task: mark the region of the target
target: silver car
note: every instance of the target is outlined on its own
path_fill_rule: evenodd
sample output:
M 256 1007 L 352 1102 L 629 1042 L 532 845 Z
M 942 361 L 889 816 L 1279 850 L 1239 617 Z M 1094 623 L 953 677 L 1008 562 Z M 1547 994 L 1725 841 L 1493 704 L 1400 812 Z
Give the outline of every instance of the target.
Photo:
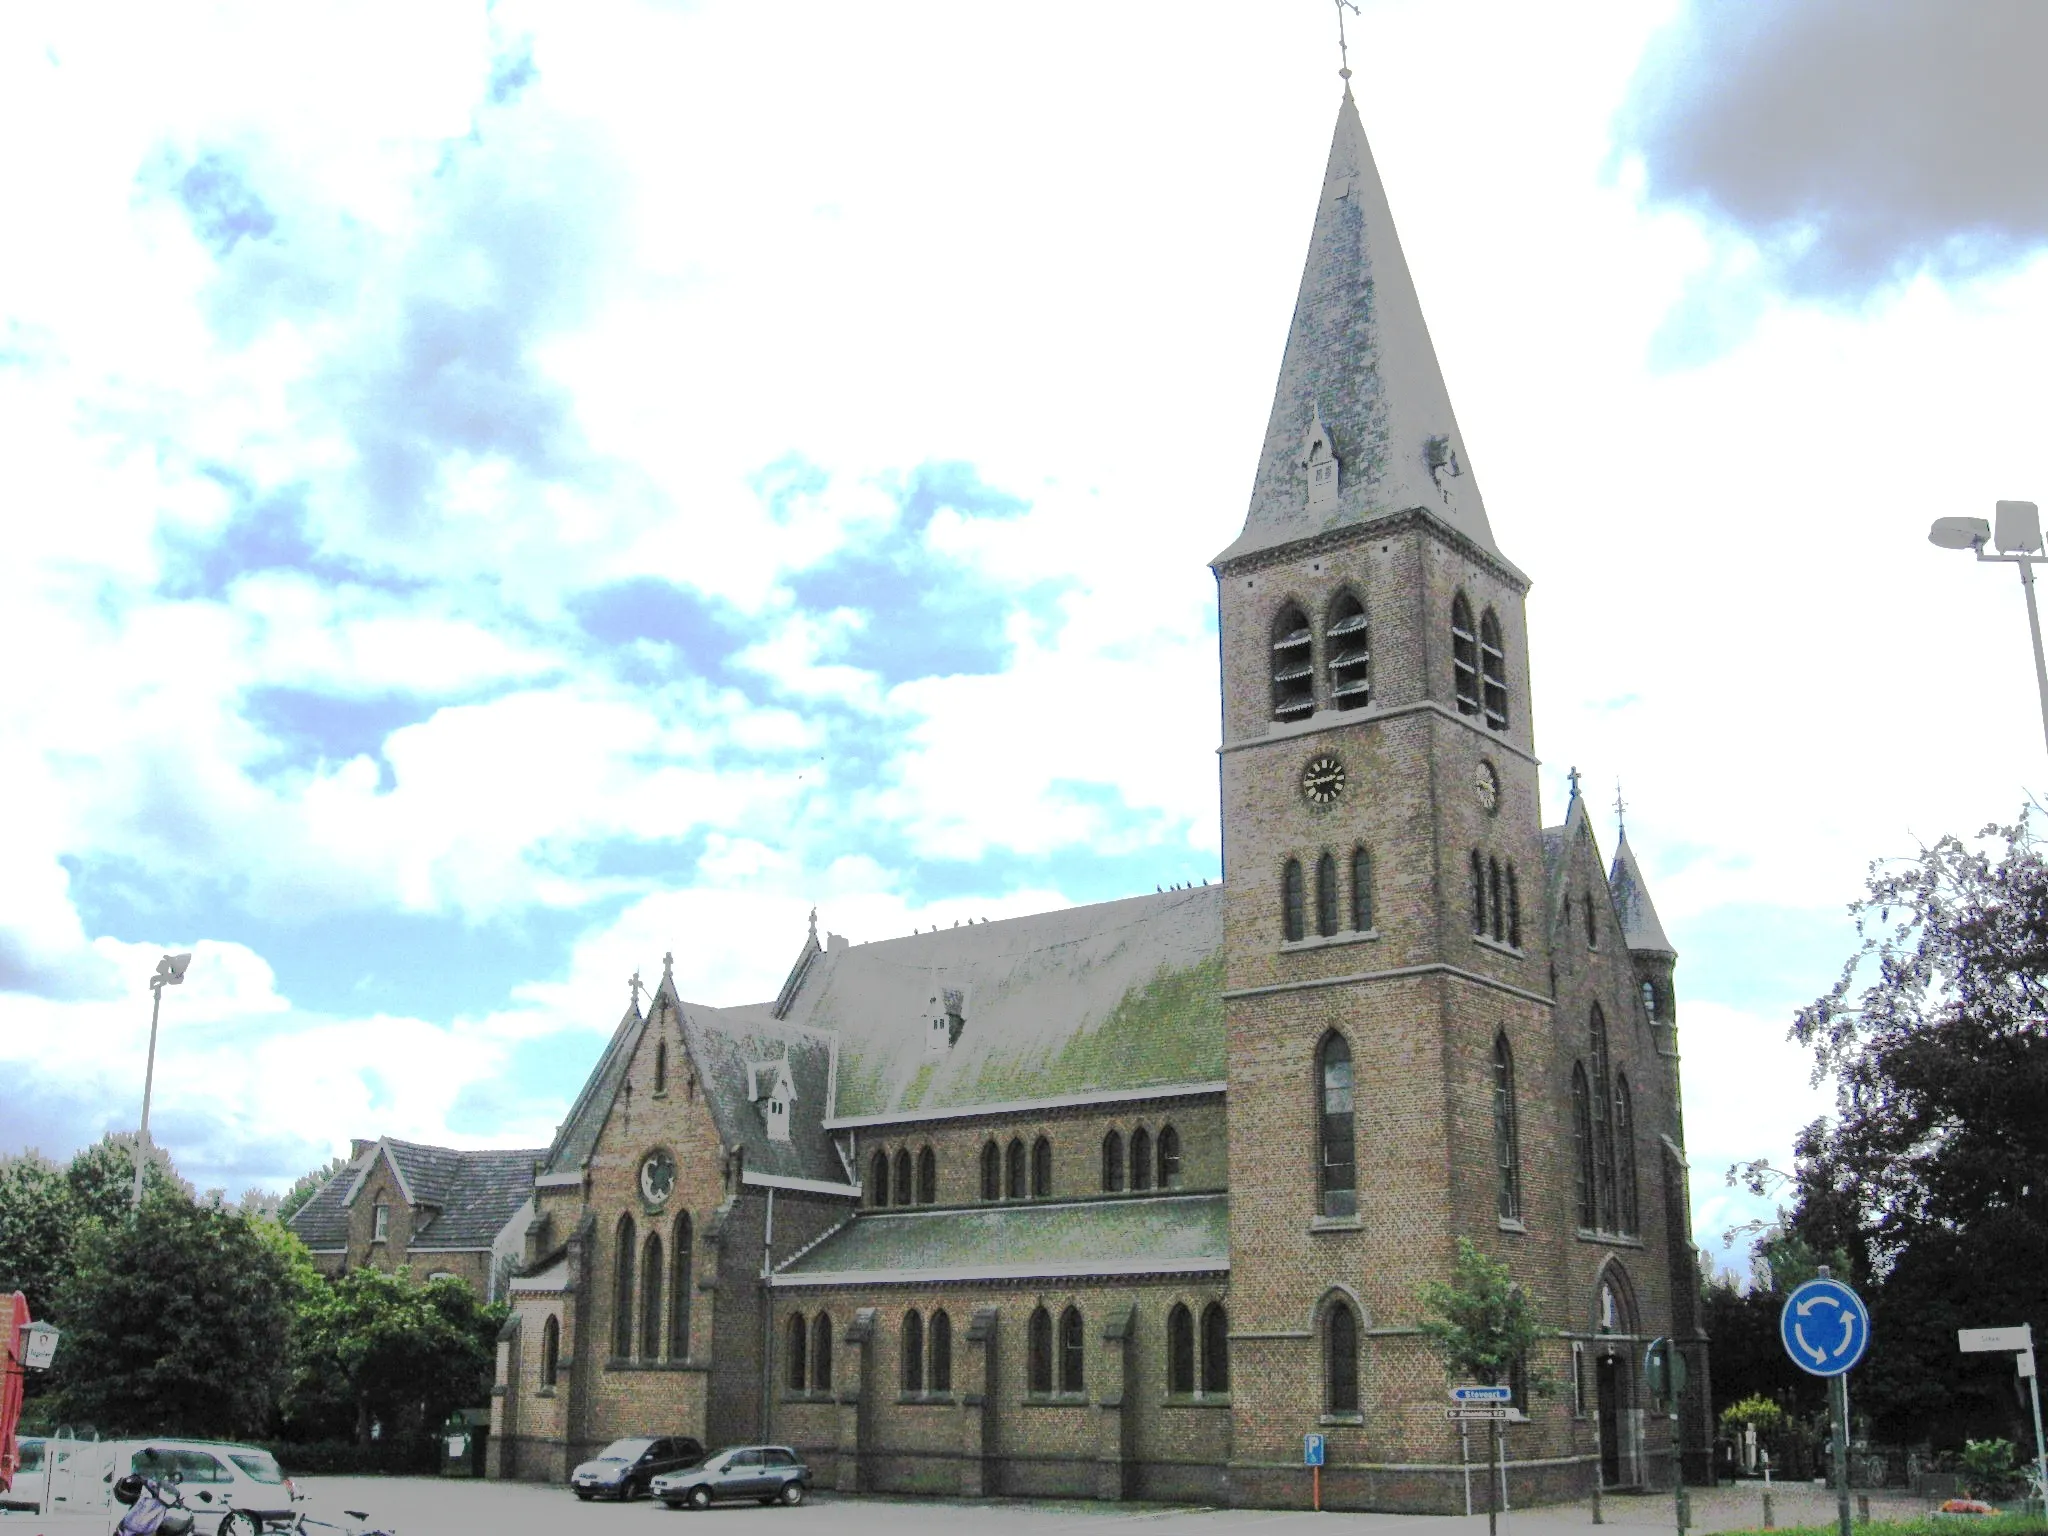
M 767 1445 L 729 1448 L 716 1454 L 697 1467 L 655 1478 L 649 1491 L 671 1510 L 686 1506 L 701 1511 L 716 1501 L 754 1500 L 763 1504 L 799 1505 L 807 1498 L 812 1472 L 791 1447 Z

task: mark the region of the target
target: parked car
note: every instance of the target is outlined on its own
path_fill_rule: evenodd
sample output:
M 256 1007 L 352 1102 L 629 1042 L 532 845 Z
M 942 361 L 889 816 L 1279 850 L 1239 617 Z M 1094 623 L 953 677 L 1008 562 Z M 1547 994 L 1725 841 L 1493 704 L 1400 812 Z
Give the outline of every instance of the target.
M 705 1509 L 714 1501 L 752 1499 L 764 1504 L 799 1505 L 807 1498 L 812 1472 L 789 1446 L 750 1446 L 725 1449 L 692 1468 L 653 1479 L 651 1494 L 669 1508 Z
M 40 1512 L 45 1484 L 44 1441 L 42 1437 L 22 1436 L 17 1439 L 19 1466 L 7 1490 L 0 1493 L 0 1509 L 16 1509 Z
M 694 1466 L 703 1460 L 704 1451 L 700 1441 L 686 1437 L 635 1437 L 616 1440 L 595 1458 L 576 1467 L 569 1482 L 579 1500 L 607 1497 L 623 1501 L 645 1495 L 656 1477 Z
M 115 1481 L 133 1474 L 176 1486 L 200 1536 L 254 1536 L 269 1522 L 285 1520 L 293 1513 L 294 1490 L 269 1452 L 243 1444 L 180 1439 L 145 1439 L 70 1445 L 64 1462 L 47 1466 L 51 1513 L 113 1511 Z

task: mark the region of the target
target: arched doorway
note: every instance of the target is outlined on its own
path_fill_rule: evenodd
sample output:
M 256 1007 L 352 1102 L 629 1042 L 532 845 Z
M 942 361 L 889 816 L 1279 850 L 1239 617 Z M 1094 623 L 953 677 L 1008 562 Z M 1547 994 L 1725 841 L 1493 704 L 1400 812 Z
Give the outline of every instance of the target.
M 1592 1321 L 1593 1385 L 1593 1415 L 1598 1435 L 1601 1486 L 1611 1488 L 1639 1486 L 1642 1481 L 1643 1414 L 1637 1403 L 1635 1359 L 1639 1332 L 1633 1289 L 1623 1267 L 1611 1259 L 1601 1270 L 1594 1284 Z

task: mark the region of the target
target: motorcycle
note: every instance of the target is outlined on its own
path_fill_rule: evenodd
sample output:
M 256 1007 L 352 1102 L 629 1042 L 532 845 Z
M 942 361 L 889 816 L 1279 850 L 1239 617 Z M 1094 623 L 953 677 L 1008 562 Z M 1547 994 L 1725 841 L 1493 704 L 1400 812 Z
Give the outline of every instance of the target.
M 130 1508 L 115 1528 L 114 1536 L 192 1536 L 194 1519 L 175 1483 L 165 1483 L 131 1472 L 116 1482 L 112 1491 L 116 1501 Z

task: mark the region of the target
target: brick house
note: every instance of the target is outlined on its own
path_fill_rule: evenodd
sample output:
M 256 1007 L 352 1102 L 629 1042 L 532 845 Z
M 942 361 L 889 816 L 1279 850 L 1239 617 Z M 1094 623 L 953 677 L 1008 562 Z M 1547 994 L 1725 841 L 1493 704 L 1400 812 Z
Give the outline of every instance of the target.
M 429 1146 L 388 1138 L 353 1141 L 349 1166 L 328 1181 L 287 1223 L 311 1251 L 317 1269 L 330 1276 L 367 1266 L 390 1270 L 405 1266 L 422 1279 L 449 1275 L 463 1280 L 484 1301 L 502 1300 L 504 1283 L 524 1255 L 527 1226 L 532 1218 L 533 1171 L 544 1149 L 464 1150 Z
M 1528 1418 L 1508 1431 L 1506 1481 L 1517 1504 L 1671 1480 L 1672 1440 L 1639 1381 L 1644 1345 L 1671 1335 L 1688 1351 L 1687 1465 L 1706 1474 L 1706 1370 L 1683 1148 L 1672 951 L 1625 836 L 1607 864 L 1576 788 L 1559 825 L 1541 825 L 1521 573 L 1495 544 L 1349 90 L 1340 110 L 1244 533 L 1215 561 L 1221 638 L 1223 883 L 857 945 L 812 928 L 774 1001 L 719 1009 L 682 1000 L 667 966 L 643 1013 L 636 995 L 535 1178 L 536 1214 L 499 1354 L 493 1474 L 556 1480 L 610 1437 L 639 1433 L 790 1442 L 838 1489 L 1307 1504 L 1303 1432 L 1328 1438 L 1327 1506 L 1455 1512 L 1485 1483 L 1485 1443 L 1445 1420 L 1447 1378 L 1418 1333 L 1420 1287 L 1446 1275 L 1461 1235 L 1510 1264 L 1555 1332 L 1537 1366 L 1559 1384 L 1546 1398 L 1514 1382 Z

